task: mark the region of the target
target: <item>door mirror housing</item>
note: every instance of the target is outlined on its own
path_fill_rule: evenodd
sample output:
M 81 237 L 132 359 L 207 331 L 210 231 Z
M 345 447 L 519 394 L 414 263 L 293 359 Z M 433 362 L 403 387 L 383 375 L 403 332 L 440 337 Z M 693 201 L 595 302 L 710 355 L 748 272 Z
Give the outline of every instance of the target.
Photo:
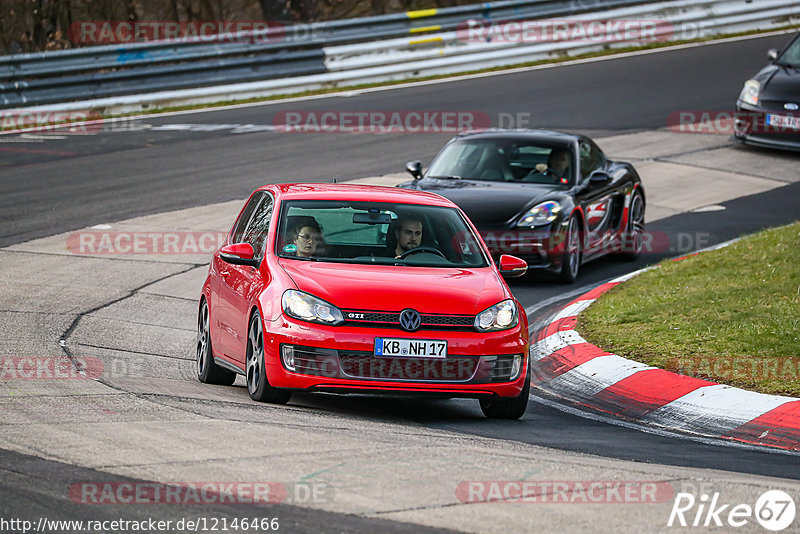
M 255 257 L 255 253 L 253 247 L 248 243 L 237 243 L 224 246 L 219 253 L 222 260 L 230 264 L 249 266 L 256 268 L 258 268 L 260 264 L 260 260 Z
M 422 176 L 422 163 L 418 160 L 413 160 L 415 161 L 410 161 L 406 163 L 406 171 L 411 174 L 414 180 L 419 180 Z
M 590 175 L 589 180 L 589 184 L 593 187 L 601 186 L 609 184 L 612 181 L 612 177 L 606 172 L 602 170 L 596 170 Z
M 778 53 L 777 49 L 772 48 L 774 49 L 769 49 L 767 52 L 767 57 L 770 61 L 774 61 L 777 60 L 778 54 Z
M 528 266 L 526 261 L 514 256 L 502 254 L 499 260 L 499 273 L 505 278 L 515 278 L 523 276 L 527 272 Z

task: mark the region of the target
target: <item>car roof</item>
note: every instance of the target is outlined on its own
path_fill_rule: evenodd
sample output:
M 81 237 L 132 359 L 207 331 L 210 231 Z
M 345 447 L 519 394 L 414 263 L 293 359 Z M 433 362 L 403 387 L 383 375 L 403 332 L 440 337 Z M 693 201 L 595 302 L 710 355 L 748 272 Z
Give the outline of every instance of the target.
M 522 139 L 537 142 L 542 142 L 566 145 L 577 141 L 583 138 L 584 136 L 570 134 L 548 130 L 534 129 L 511 129 L 491 128 L 491 129 L 462 132 L 456 136 L 456 139 Z
M 271 191 L 283 200 L 344 200 L 385 202 L 436 206 L 457 207 L 452 201 L 434 193 L 383 186 L 341 183 L 287 183 L 283 184 L 273 184 L 262 186 L 258 190 Z

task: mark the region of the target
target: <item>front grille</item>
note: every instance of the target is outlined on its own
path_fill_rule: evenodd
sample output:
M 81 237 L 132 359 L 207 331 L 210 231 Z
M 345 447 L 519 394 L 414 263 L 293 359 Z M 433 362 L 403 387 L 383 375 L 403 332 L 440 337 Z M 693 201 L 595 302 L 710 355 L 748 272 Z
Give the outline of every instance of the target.
M 292 346 L 294 358 L 294 372 L 305 375 L 344 379 L 408 381 L 419 382 L 446 383 L 471 383 L 476 384 L 506 382 L 511 379 L 514 355 L 467 356 L 452 356 L 442 359 L 377 357 L 367 351 L 342 351 L 302 346 Z
M 388 312 L 368 312 L 356 310 L 343 310 L 343 314 L 345 318 L 345 324 L 356 326 L 391 327 L 400 327 L 399 319 L 400 313 Z M 473 326 L 475 317 L 470 315 L 449 315 L 421 314 L 421 324 L 420 329 L 440 329 L 473 330 Z

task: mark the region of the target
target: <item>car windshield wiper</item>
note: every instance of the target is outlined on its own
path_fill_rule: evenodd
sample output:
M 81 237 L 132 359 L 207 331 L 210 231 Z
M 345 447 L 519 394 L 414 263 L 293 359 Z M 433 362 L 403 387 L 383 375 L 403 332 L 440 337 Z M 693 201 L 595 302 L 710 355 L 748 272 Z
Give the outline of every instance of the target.
M 453 175 L 430 175 L 425 177 L 430 178 L 441 179 L 456 180 L 461 180 L 462 178 L 461 176 Z
M 792 68 L 800 68 L 800 65 L 795 64 L 785 61 L 780 60 L 776 60 L 775 63 L 776 64 L 780 66 Z

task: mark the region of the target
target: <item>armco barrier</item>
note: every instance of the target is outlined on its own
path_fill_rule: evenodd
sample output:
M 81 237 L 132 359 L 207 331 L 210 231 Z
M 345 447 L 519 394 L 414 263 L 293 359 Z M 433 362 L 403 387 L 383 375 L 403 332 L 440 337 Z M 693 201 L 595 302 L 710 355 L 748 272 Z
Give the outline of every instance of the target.
M 166 41 L 100 46 L 50 52 L 0 57 L 0 108 L 36 107 L 74 101 L 89 101 L 93 107 L 121 112 L 159 105 L 191 104 L 281 94 L 326 87 L 334 87 L 488 68 L 638 44 L 623 38 L 596 43 L 564 38 L 528 42 L 476 41 L 463 38 L 461 31 L 469 21 L 495 26 L 516 21 L 564 21 L 650 20 L 658 22 L 656 39 L 670 41 L 741 31 L 771 29 L 800 23 L 800 0 L 672 0 L 659 2 L 636 0 L 605 0 L 566 2 L 558 0 L 524 0 L 480 4 L 239 33 L 209 42 Z

